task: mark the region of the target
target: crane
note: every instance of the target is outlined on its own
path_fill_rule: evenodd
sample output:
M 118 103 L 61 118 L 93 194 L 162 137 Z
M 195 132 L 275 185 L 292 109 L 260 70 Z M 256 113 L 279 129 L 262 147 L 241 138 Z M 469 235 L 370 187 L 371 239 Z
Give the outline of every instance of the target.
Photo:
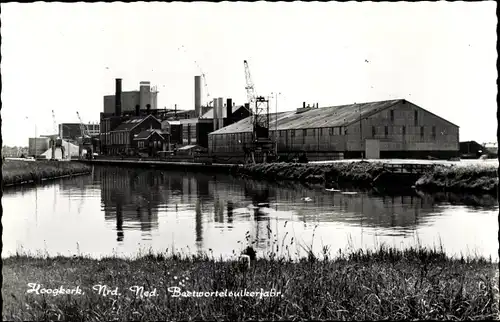
M 80 123 L 80 127 L 82 138 L 90 138 L 90 136 L 89 132 L 87 128 L 83 122 L 80 116 L 78 110 L 76 113 L 78 117 Z
M 244 60 L 245 75 L 246 81 L 246 87 L 248 103 L 252 106 L 252 103 L 256 101 L 257 96 L 256 94 L 255 87 L 251 78 L 251 76 L 249 66 L 247 60 Z
M 78 110 L 76 113 L 78 117 L 80 124 L 80 128 L 82 137 L 80 142 L 79 145 L 79 153 L 80 157 L 82 157 L 83 149 L 87 150 L 87 158 L 92 159 L 93 157 L 93 150 L 91 136 L 88 129 L 84 123 L 83 122 L 80 116 Z
M 249 153 L 252 163 L 256 163 L 256 155 L 261 156 L 264 163 L 266 162 L 267 157 L 272 155 L 271 146 L 271 141 L 269 137 L 269 100 L 261 96 L 257 96 L 254 84 L 251 77 L 249 66 L 247 60 L 244 60 L 244 65 L 246 84 L 247 99 L 250 106 L 250 111 L 252 118 L 253 131 L 251 144 L 247 147 L 244 148 L 245 154 L 245 158 L 247 158 Z
M 207 97 L 207 106 L 210 106 L 212 103 L 210 96 L 206 79 L 206 75 L 203 71 L 201 67 L 195 59 L 194 62 L 198 69 L 202 77 L 204 85 L 204 87 Z M 177 49 L 179 50 L 183 49 L 184 52 L 187 56 L 188 54 L 186 48 L 183 44 L 182 46 Z
M 54 110 L 52 110 L 53 126 L 54 133 L 57 133 L 59 135 L 57 128 L 56 117 L 55 119 L 55 114 Z

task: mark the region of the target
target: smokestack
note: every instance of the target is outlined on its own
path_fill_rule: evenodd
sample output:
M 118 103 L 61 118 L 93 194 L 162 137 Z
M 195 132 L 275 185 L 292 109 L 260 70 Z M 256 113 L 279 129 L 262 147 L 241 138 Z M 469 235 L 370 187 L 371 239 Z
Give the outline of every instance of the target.
M 218 100 L 219 99 L 215 98 L 213 100 L 213 123 L 214 131 L 218 129 Z
M 218 128 L 222 128 L 223 126 L 223 114 L 224 104 L 223 100 L 225 100 L 221 97 L 219 98 L 218 99 Z
M 122 101 L 122 79 L 118 78 L 114 81 L 116 81 L 115 86 L 115 114 L 116 116 L 120 116 L 121 115 Z
M 307 107 L 306 106 L 306 102 L 303 102 L 303 108 Z
M 233 105 L 231 97 L 226 100 L 226 105 L 227 123 L 228 125 L 232 123 L 232 107 Z
M 146 105 L 147 111 L 148 116 L 150 113 L 151 115 L 151 105 L 149 104 Z
M 135 107 L 136 116 L 140 116 L 140 107 L 141 106 L 137 105 Z
M 201 115 L 201 107 L 202 87 L 201 76 L 195 76 L 195 117 L 199 118 Z

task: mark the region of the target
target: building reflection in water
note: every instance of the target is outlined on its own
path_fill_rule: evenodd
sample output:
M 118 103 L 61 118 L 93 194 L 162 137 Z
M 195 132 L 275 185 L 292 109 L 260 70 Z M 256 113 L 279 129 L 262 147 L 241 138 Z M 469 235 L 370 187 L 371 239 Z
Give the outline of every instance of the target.
M 384 195 L 374 191 L 348 195 L 326 191 L 322 189 L 307 189 L 299 185 L 280 186 L 273 184 L 221 175 L 214 176 L 197 173 L 182 173 L 142 169 L 111 168 L 96 167 L 95 172 L 96 182 L 101 184 L 101 199 L 106 221 L 114 223 L 118 242 L 124 242 L 126 231 L 141 230 L 144 239 L 151 239 L 152 231 L 158 230 L 158 210 L 176 212 L 178 216 L 188 211 L 194 220 L 195 226 L 193 239 L 197 249 L 204 250 L 204 241 L 214 228 L 221 231 L 230 231 L 238 225 L 248 225 L 253 240 L 257 241 L 259 247 L 264 247 L 272 238 L 270 228 L 272 222 L 277 227 L 279 216 L 284 216 L 289 220 L 313 224 L 330 223 L 338 223 L 365 228 L 378 228 L 401 235 L 410 233 L 420 226 L 430 224 L 430 218 L 443 212 L 441 207 L 434 207 L 437 202 L 434 195 L 417 194 L 413 192 L 409 195 Z M 311 202 L 302 201 L 303 197 L 311 197 Z M 63 189 L 70 189 L 71 184 L 64 184 Z M 276 204 L 280 204 L 278 216 L 274 209 L 278 210 Z M 441 196 L 440 203 L 446 197 Z
M 97 167 L 94 172 L 99 176 L 101 187 L 101 199 L 103 206 L 106 221 L 116 221 L 117 241 L 123 241 L 125 237 L 125 230 L 129 229 L 134 230 L 139 229 L 142 233 L 144 239 L 151 239 L 151 231 L 158 228 L 158 208 L 160 204 L 164 204 L 168 202 L 165 194 L 161 193 L 161 185 L 165 183 L 165 177 L 162 175 L 154 175 L 151 171 L 136 169 L 114 168 L 105 168 Z

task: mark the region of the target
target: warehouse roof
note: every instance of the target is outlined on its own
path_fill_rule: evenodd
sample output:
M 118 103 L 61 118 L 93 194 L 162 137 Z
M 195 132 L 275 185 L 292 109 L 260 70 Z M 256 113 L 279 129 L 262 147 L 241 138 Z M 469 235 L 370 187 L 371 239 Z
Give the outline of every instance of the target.
M 408 102 L 403 99 L 392 100 L 336 106 L 305 109 L 299 109 L 303 112 L 291 111 L 270 114 L 270 122 L 269 127 L 273 131 L 276 127 L 275 121 L 277 117 L 277 130 L 299 129 L 312 128 L 332 127 L 347 126 L 355 122 L 358 122 L 361 117 L 367 117 L 399 103 Z M 240 121 L 220 129 L 209 134 L 226 134 L 233 133 L 252 132 L 251 116 Z M 455 126 L 456 125 L 418 106 L 417 107 Z
M 404 100 L 391 100 L 384 101 L 337 106 L 307 109 L 303 112 L 297 113 L 297 111 L 282 112 L 270 114 L 270 129 L 274 130 L 276 125 L 275 122 L 277 114 L 278 130 L 311 128 L 332 127 L 345 126 L 358 120 L 361 115 L 365 116 L 397 104 Z M 251 116 L 238 122 L 213 132 L 210 134 L 220 134 L 231 133 L 252 132 Z

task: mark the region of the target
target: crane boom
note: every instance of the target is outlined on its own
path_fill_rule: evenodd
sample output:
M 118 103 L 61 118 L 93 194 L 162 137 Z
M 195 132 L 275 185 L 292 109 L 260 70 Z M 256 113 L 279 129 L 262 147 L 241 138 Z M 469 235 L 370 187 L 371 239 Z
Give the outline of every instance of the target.
M 80 123 L 80 127 L 82 138 L 89 137 L 91 137 L 90 136 L 89 132 L 87 128 L 83 122 L 80 116 L 78 110 L 76 113 L 78 117 Z
M 193 60 L 201 75 L 203 79 L 204 85 L 205 90 L 207 98 L 207 106 L 210 106 L 211 102 L 208 86 L 206 79 L 206 75 L 203 71 L 201 67 L 196 60 Z M 188 54 L 186 48 L 183 44 L 182 46 L 177 49 L 179 50 L 183 49 L 184 52 L 187 56 Z
M 55 115 L 55 113 L 53 109 L 52 111 L 53 125 L 53 129 L 55 133 L 59 134 L 57 128 L 56 120 Z
M 257 96 L 256 94 L 255 87 L 252 80 L 248 63 L 245 59 L 244 61 L 245 74 L 246 82 L 246 87 L 248 103 L 252 106 L 252 103 L 255 102 Z

